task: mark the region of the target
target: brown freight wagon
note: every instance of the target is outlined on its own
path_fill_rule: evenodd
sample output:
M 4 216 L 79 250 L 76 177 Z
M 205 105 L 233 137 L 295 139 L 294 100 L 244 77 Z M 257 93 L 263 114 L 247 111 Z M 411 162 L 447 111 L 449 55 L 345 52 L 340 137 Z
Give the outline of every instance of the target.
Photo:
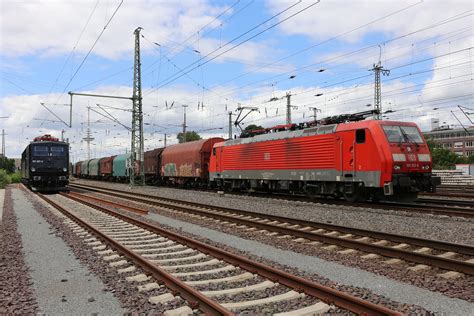
M 165 148 L 159 148 L 149 151 L 144 152 L 144 170 L 146 182 L 152 184 L 156 184 L 160 182 L 161 177 L 160 173 L 161 167 L 161 155 L 164 149 Z
M 74 176 L 79 178 L 81 174 L 81 171 L 82 161 L 78 162 L 77 162 L 74 167 L 74 172 L 75 170 Z
M 115 156 L 110 156 L 112 157 L 107 157 L 100 159 L 99 163 L 100 165 L 100 177 L 103 179 L 110 179 L 112 178 L 113 162 L 114 157 L 117 157 Z
M 165 181 L 180 184 L 199 185 L 206 182 L 209 178 L 209 162 L 212 149 L 214 144 L 225 140 L 222 138 L 210 138 L 170 146 L 165 148 L 161 155 L 161 175 Z

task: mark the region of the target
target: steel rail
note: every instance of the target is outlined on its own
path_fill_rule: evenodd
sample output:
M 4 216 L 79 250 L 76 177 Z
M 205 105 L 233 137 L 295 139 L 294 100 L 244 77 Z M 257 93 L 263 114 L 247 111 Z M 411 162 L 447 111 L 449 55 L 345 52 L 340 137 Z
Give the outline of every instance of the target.
M 122 208 L 127 210 L 141 215 L 145 215 L 149 213 L 147 212 L 149 211 L 138 208 L 130 206 L 117 203 L 110 201 L 97 198 L 90 196 L 86 196 L 91 200 L 92 200 L 108 205 Z M 69 192 L 69 193 L 74 195 L 78 193 L 73 192 Z
M 474 196 L 474 192 L 463 192 L 459 190 L 455 190 L 457 191 L 448 191 L 432 193 L 425 193 L 421 196 L 432 196 L 447 197 L 464 198 L 468 198 L 472 199 Z
M 364 300 L 331 288 L 263 264 L 218 248 L 179 234 L 172 232 L 138 219 L 112 211 L 77 197 L 63 194 L 71 199 L 77 201 L 108 214 L 148 230 L 202 252 L 248 271 L 259 275 L 263 277 L 291 288 L 299 292 L 303 292 L 330 304 L 335 305 L 358 314 L 375 315 L 402 315 L 402 313 L 387 308 Z
M 432 198 L 428 198 L 422 197 L 424 198 L 418 198 L 417 202 L 420 203 L 437 203 L 445 205 L 456 206 L 463 206 L 473 208 L 473 213 L 474 211 L 474 200 L 458 200 L 460 199 L 454 200 L 450 199 Z
M 396 209 L 397 211 L 412 212 L 425 213 L 439 215 L 456 216 L 468 218 L 474 217 L 474 208 L 467 208 L 463 209 L 451 206 L 431 205 L 418 205 L 414 203 L 380 202 L 376 203 L 360 202 L 356 202 L 349 204 L 345 201 L 341 200 L 330 200 L 332 204 L 339 205 L 345 205 L 375 209 Z M 93 186 L 82 184 L 70 184 L 69 187 L 85 187 L 98 188 Z M 285 196 L 282 198 L 278 195 L 274 195 L 270 198 L 278 199 L 279 198 L 287 200 L 292 198 L 292 196 Z M 125 192 L 120 190 L 106 188 L 107 190 L 121 192 Z M 326 202 L 328 199 L 321 198 Z
M 90 190 L 105 194 L 127 199 L 133 198 L 138 202 L 151 204 L 157 206 L 169 207 L 169 204 L 161 203 L 155 200 L 162 200 L 171 203 L 182 204 L 200 208 L 212 209 L 218 211 L 234 213 L 282 222 L 286 222 L 294 225 L 307 226 L 317 229 L 334 230 L 342 233 L 365 236 L 377 239 L 389 240 L 394 242 L 405 243 L 422 247 L 427 247 L 445 251 L 453 251 L 462 254 L 474 256 L 474 247 L 468 245 L 451 243 L 440 241 L 400 235 L 350 227 L 313 221 L 309 221 L 286 217 L 275 215 L 266 214 L 217 206 L 203 204 L 195 202 L 181 201 L 177 201 L 169 198 L 152 196 L 145 194 L 134 192 L 132 193 L 121 190 L 88 186 Z M 218 216 L 222 215 L 210 213 L 203 210 L 193 210 L 193 213 L 203 215 L 212 214 Z M 229 220 L 234 220 L 234 217 L 229 217 Z M 138 196 L 143 197 L 147 199 L 140 199 Z M 117 192 L 116 193 L 108 192 L 109 191 Z
M 133 262 L 141 267 L 145 271 L 156 279 L 163 281 L 168 288 L 178 293 L 189 303 L 191 307 L 197 308 L 209 315 L 234 315 L 233 313 L 214 301 L 167 272 L 143 257 L 101 232 L 93 226 L 84 221 L 45 196 L 38 193 L 38 196 L 75 222 L 94 234 L 120 252 Z M 92 204 L 88 205 L 98 209 L 98 207 Z M 67 194 L 61 193 L 61 195 L 67 196 Z

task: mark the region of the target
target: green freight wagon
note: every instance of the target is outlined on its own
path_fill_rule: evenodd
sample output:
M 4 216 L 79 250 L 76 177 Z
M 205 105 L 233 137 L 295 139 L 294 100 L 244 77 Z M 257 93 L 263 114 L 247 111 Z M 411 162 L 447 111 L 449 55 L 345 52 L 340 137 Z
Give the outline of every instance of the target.
M 89 161 L 88 172 L 89 178 L 93 178 L 94 179 L 98 178 L 99 174 L 99 159 L 92 159 Z
M 128 180 L 129 175 L 129 171 L 131 164 L 131 155 L 129 154 L 125 154 L 123 155 L 119 155 L 114 158 L 113 163 L 113 178 L 117 181 L 124 181 Z

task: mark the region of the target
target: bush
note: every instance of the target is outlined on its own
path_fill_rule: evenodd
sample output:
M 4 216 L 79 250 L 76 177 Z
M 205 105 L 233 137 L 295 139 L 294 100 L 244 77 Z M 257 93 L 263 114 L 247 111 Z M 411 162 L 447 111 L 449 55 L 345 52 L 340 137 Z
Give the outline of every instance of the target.
M 20 183 L 21 181 L 21 176 L 20 171 L 19 173 L 18 171 L 10 175 L 11 183 Z
M 11 181 L 10 178 L 5 170 L 1 169 L 0 170 L 0 189 L 4 189 L 10 182 Z

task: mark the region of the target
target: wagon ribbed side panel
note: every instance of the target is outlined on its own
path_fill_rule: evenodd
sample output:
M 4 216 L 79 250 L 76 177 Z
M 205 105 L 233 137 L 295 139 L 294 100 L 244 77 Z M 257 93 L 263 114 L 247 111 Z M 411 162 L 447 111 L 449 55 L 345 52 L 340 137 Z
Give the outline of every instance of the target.
M 144 169 L 145 175 L 150 176 L 155 176 L 159 177 L 160 173 L 161 165 L 161 155 L 164 149 L 165 148 L 158 148 L 150 151 L 145 152 L 144 155 Z
M 99 159 L 91 159 L 89 162 L 89 176 L 98 176 L 99 174 Z
M 81 175 L 83 176 L 87 176 L 88 174 L 88 164 L 90 160 L 86 160 L 81 163 Z
M 99 161 L 100 167 L 100 175 L 103 177 L 111 176 L 112 175 L 112 171 L 113 159 L 117 156 L 110 156 L 112 157 L 107 157 L 100 159 L 100 163 Z
M 113 160 L 113 176 L 119 178 L 126 177 L 128 176 L 127 163 L 129 163 L 130 158 L 130 154 L 123 154 L 125 155 L 120 155 L 116 156 Z

